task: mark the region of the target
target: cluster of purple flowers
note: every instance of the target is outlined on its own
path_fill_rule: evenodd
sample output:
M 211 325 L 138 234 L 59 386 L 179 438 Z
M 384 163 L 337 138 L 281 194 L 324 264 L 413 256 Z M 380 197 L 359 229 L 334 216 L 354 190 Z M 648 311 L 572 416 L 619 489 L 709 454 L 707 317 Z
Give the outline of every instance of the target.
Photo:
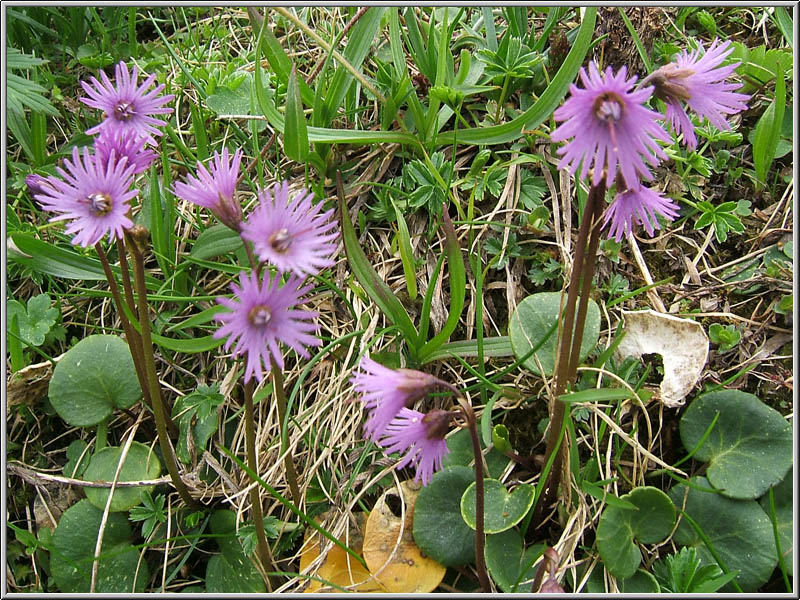
M 196 175 L 189 175 L 186 182 L 175 182 L 173 190 L 178 198 L 209 209 L 223 223 L 240 234 L 245 243 L 252 243 L 254 252 L 262 262 L 273 264 L 276 275 L 240 272 L 238 286 L 235 282 L 231 287 L 235 299 L 220 297 L 217 302 L 230 310 L 213 316 L 222 325 L 214 334 L 215 338 L 226 338 L 225 349 L 233 348 L 233 355 L 246 357 L 245 382 L 255 377 L 260 383 L 273 366 L 283 369 L 285 363 L 278 343 L 283 343 L 305 358 L 310 358 L 306 346 L 318 346 L 322 343 L 312 332 L 318 331 L 317 312 L 298 307 L 313 286 L 304 284 L 304 277 L 318 274 L 320 270 L 333 264 L 332 256 L 336 248 L 335 221 L 330 220 L 334 209 L 322 212 L 322 202 L 312 206 L 312 194 L 304 192 L 291 199 L 287 182 L 275 184 L 271 190 L 258 190 L 259 203 L 245 219 L 236 191 L 239 178 L 242 151 L 238 148 L 231 157 L 226 148 L 221 153 L 215 152 L 207 167 L 198 161 Z M 284 273 L 291 274 L 282 286 L 280 275 Z
M 210 209 L 220 220 L 250 242 L 259 258 L 274 265 L 279 273 L 274 276 L 241 273 L 238 284 L 231 287 L 238 301 L 219 297 L 218 302 L 231 310 L 213 317 L 223 324 L 215 333 L 216 338 L 227 337 L 226 348 L 234 346 L 233 355 L 246 355 L 245 382 L 254 377 L 260 382 L 273 363 L 282 369 L 284 364 L 279 342 L 308 357 L 307 347 L 322 344 L 314 335 L 318 313 L 296 307 L 311 288 L 302 279 L 332 265 L 336 234 L 331 210 L 322 213 L 322 203 L 312 206 L 312 194 L 304 193 L 290 201 L 287 182 L 275 185 L 272 191 L 259 191 L 260 204 L 245 220 L 236 194 L 242 151 L 237 149 L 232 158 L 224 148 L 221 155 L 217 151 L 207 167 L 198 161 L 197 176 L 189 175 L 187 182 L 174 183 L 173 193 L 179 198 Z M 67 220 L 66 232 L 74 235 L 71 243 L 85 246 L 96 245 L 107 233 L 110 239 L 120 238 L 133 225 L 130 202 L 139 192 L 133 188 L 135 176 L 148 169 L 157 155 L 150 147 L 162 133 L 158 128 L 167 124 L 156 116 L 172 113 L 172 109 L 165 106 L 174 95 L 159 95 L 165 86 L 161 84 L 150 90 L 156 75 L 151 75 L 138 84 L 138 66 L 129 71 L 123 61 L 116 65 L 114 83 L 104 74 L 81 84 L 88 96 L 80 99 L 86 105 L 103 111 L 104 119 L 86 132 L 95 136 L 93 150 L 74 148 L 72 154 L 57 171 L 61 177 L 29 175 L 26 183 L 43 208 L 56 214 L 50 221 Z M 280 286 L 280 273 L 292 272 L 286 283 Z
M 360 399 L 369 414 L 364 426 L 365 436 L 383 448 L 386 453 L 406 452 L 396 466 L 397 470 L 411 464 L 416 467 L 416 479 L 427 485 L 436 471 L 441 469 L 443 460 L 449 452 L 445 439 L 454 413 L 437 409 L 424 413 L 412 409 L 413 404 L 426 396 L 437 387 L 454 388 L 449 384 L 431 375 L 411 369 L 392 370 L 365 356 L 351 379 L 355 391 L 361 395 Z
M 625 66 L 615 74 L 609 66 L 602 75 L 593 62 L 589 67 L 589 75 L 581 68 L 582 90 L 572 84 L 570 97 L 554 114 L 555 120 L 564 121 L 550 136 L 553 141 L 569 141 L 557 150 L 562 157 L 559 166 L 574 175 L 580 165 L 580 177 L 586 177 L 591 167 L 593 185 L 598 185 L 604 178 L 608 187 L 616 183 L 616 197 L 605 213 L 604 226 L 609 226 L 609 234 L 618 241 L 632 232 L 634 224 L 641 224 L 651 236 L 658 227 L 657 215 L 671 221 L 679 214 L 676 204 L 656 190 L 643 186 L 641 180 L 653 180 L 650 169 L 667 157 L 658 142 L 670 142 L 671 138 L 658 121 L 666 121 L 688 148 L 694 150 L 698 144 L 685 106 L 720 129 L 731 129 L 725 117 L 746 109 L 747 95 L 734 92 L 741 84 L 725 82 L 739 63 L 720 66 L 733 49 L 728 42 L 720 43 L 716 39 L 702 55 L 702 46 L 691 53 L 684 51 L 672 62 L 653 72 L 634 89 L 637 77 L 627 78 Z M 653 95 L 667 103 L 665 115 L 648 108 L 644 105 Z
M 91 83 L 80 82 L 88 97 L 80 98 L 84 104 L 103 111 L 103 120 L 97 125 L 87 130 L 87 134 L 95 136 L 93 148 L 73 149 L 72 160 L 66 159 L 63 166 L 55 169 L 61 177 L 30 175 L 25 180 L 34 196 L 45 210 L 56 214 L 50 221 L 69 220 L 65 232 L 74 235 L 72 243 L 86 247 L 97 244 L 107 233 L 111 239 L 122 237 L 124 231 L 133 225 L 130 214 L 130 202 L 139 192 L 133 188 L 135 176 L 146 170 L 157 155 L 148 145 L 154 145 L 161 132 L 157 127 L 167 124 L 153 115 L 167 115 L 173 111 L 164 105 L 174 99 L 173 95 L 158 96 L 165 86 L 161 84 L 148 91 L 156 79 L 152 74 L 138 86 L 138 69 L 135 65 L 130 73 L 123 61 L 115 66 L 116 85 L 112 84 L 107 75 L 101 72 L 102 83 L 92 76 Z

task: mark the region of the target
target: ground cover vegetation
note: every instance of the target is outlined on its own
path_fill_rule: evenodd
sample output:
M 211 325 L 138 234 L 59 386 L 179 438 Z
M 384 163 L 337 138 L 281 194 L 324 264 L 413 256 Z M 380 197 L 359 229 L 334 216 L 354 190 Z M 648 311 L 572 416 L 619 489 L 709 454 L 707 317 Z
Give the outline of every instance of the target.
M 18 592 L 675 592 L 793 592 L 793 581 L 793 24 L 791 7 L 435 7 L 255 8 L 6 6 L 6 345 L 7 590 Z

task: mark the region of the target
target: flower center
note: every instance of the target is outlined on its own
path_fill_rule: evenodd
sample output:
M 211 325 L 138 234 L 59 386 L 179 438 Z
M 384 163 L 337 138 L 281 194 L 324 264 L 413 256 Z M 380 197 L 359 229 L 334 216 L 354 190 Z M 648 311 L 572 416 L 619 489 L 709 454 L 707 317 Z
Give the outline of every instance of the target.
M 135 116 L 135 112 L 134 107 L 132 102 L 121 102 L 115 106 L 114 111 L 114 115 L 118 120 L 126 122 L 131 120 Z
M 276 252 L 283 253 L 287 252 L 291 246 L 292 242 L 292 238 L 287 228 L 283 228 L 272 234 L 268 239 L 270 245 Z
M 251 324 L 256 327 L 264 327 L 271 321 L 271 311 L 266 305 L 255 305 L 250 311 L 248 317 Z
M 89 194 L 87 198 L 89 202 L 91 210 L 97 215 L 104 215 L 110 212 L 112 205 L 112 200 L 110 196 L 104 193 L 98 193 Z
M 605 92 L 596 98 L 593 106 L 595 115 L 598 119 L 607 123 L 613 123 L 618 121 L 622 118 L 624 111 L 624 102 L 615 92 Z

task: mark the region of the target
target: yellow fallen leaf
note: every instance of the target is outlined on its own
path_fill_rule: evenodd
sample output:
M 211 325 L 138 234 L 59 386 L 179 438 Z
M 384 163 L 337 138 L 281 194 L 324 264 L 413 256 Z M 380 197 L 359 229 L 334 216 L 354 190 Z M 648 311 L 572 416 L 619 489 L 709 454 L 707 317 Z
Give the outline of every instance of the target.
M 335 544 L 328 552 L 318 570 L 307 573 L 329 582 L 356 592 L 386 592 L 385 588 L 381 586 L 361 564 L 347 552 Z M 310 526 L 306 531 L 300 557 L 300 572 L 305 574 L 311 564 L 319 555 L 321 549 L 329 542 Z M 357 531 L 349 530 L 349 538 L 350 548 L 360 554 L 362 549 L 363 537 L 363 530 L 366 519 L 365 513 L 355 513 L 358 524 Z M 341 590 L 310 578 L 308 585 L 303 591 L 307 593 L 321 591 L 327 593 L 337 593 Z M 327 513 L 315 519 L 318 523 L 322 523 Z
M 394 593 L 428 593 L 434 590 L 441 582 L 446 571 L 444 566 L 424 555 L 415 543 L 413 537 L 413 515 L 415 503 L 420 485 L 413 482 L 402 482 L 399 493 L 397 489 L 390 489 L 381 496 L 368 517 L 364 534 L 363 555 L 370 570 L 387 591 Z M 395 515 L 389 503 L 398 507 L 405 502 L 405 520 Z M 400 514 L 399 508 L 395 512 Z

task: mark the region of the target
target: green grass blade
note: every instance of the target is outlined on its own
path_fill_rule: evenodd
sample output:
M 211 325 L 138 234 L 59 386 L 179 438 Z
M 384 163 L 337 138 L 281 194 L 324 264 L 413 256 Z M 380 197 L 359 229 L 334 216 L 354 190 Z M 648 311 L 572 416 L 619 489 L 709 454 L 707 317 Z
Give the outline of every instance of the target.
M 465 267 L 456 233 L 445 206 L 443 210 L 443 228 L 445 232 L 450 283 L 450 304 L 448 317 L 441 331 L 432 339 L 424 345 L 420 352 L 420 359 L 423 360 L 447 341 L 457 326 L 463 310 L 466 290 L 466 282 Z
M 522 136 L 522 131 L 536 128 L 550 116 L 567 93 L 569 86 L 574 80 L 585 57 L 590 48 L 596 19 L 596 7 L 587 7 L 577 35 L 570 51 L 550 84 L 535 103 L 521 115 L 509 122 L 499 125 L 487 127 L 458 129 L 457 133 L 453 131 L 442 132 L 437 139 L 441 145 L 452 145 L 455 135 L 461 144 L 499 144 L 514 141 Z
M 417 288 L 415 267 L 409 232 L 406 222 L 402 213 L 392 199 L 398 226 L 397 239 L 403 267 L 406 284 L 409 295 L 412 300 L 416 299 L 418 291 Z
M 444 344 L 425 358 L 424 363 L 450 358 L 454 356 L 465 357 L 477 357 L 479 352 L 476 340 L 462 340 Z M 485 337 L 483 340 L 483 353 L 484 357 L 506 357 L 513 356 L 513 352 L 508 335 L 497 337 Z
M 783 70 L 778 62 L 776 69 L 776 86 L 775 97 L 772 103 L 763 114 L 756 125 L 753 142 L 753 157 L 756 174 L 761 182 L 766 183 L 766 177 L 775 155 L 780 138 L 781 126 L 783 122 L 786 100 L 786 90 Z
M 296 67 L 292 66 L 288 84 L 287 92 L 284 140 L 284 150 L 287 156 L 297 162 L 304 162 L 309 152 L 308 127 L 299 90 Z
M 366 292 L 391 322 L 396 325 L 407 342 L 414 356 L 416 357 L 418 334 L 411 320 L 403 306 L 390 289 L 373 268 L 360 246 L 345 200 L 344 192 L 340 178 L 337 184 L 339 191 L 339 209 L 343 243 L 350 268 Z
M 430 318 L 430 312 L 433 295 L 438 277 L 446 256 L 443 252 L 437 261 L 429 279 L 427 289 L 423 301 L 419 326 L 418 346 L 422 347 L 427 341 Z

